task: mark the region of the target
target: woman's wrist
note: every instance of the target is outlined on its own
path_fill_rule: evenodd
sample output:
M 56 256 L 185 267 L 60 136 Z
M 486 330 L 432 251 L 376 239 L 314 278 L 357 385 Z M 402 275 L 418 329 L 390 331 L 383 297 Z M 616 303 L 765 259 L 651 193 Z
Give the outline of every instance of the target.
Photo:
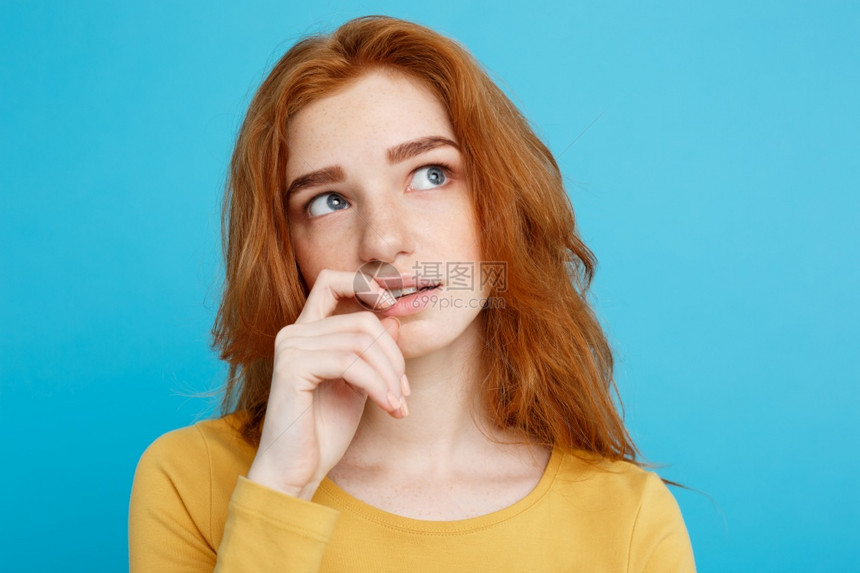
M 247 479 L 264 486 L 287 495 L 310 501 L 312 498 L 320 482 L 312 482 L 302 485 L 291 484 L 281 478 L 252 465 L 247 474 Z

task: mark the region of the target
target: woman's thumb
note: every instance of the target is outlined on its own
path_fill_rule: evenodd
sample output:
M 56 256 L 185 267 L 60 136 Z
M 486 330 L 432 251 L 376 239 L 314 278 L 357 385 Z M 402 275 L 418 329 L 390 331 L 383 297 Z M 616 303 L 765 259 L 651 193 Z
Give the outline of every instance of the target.
M 395 317 L 386 317 L 380 320 L 380 321 L 395 341 L 397 341 L 399 332 L 400 325 L 400 321 Z

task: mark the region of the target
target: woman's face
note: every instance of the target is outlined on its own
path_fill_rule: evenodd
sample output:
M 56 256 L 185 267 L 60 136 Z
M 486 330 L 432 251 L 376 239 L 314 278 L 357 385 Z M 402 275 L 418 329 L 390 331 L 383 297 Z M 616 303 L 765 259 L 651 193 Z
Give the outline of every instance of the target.
M 336 93 L 311 103 L 296 114 L 289 124 L 287 178 L 290 237 L 301 272 L 310 289 L 322 269 L 356 271 L 367 263 L 380 262 L 393 266 L 400 275 L 443 285 L 434 292 L 437 300 L 418 311 L 399 317 L 401 326 L 398 343 L 406 358 L 421 356 L 451 343 L 470 328 L 476 328 L 481 299 L 485 294 L 479 271 L 479 237 L 461 156 L 446 110 L 429 89 L 417 81 L 395 72 L 376 70 L 366 74 Z M 366 310 L 353 299 L 339 303 L 336 314 Z

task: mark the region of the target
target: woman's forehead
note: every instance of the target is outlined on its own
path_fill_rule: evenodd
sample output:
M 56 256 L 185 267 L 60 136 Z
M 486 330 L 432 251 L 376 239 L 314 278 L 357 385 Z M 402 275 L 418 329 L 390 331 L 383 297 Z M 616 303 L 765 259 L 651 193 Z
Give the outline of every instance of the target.
M 332 160 L 334 154 L 346 151 L 367 152 L 371 149 L 381 152 L 404 142 L 424 137 L 438 136 L 457 141 L 445 107 L 431 90 L 421 82 L 403 74 L 384 70 L 374 70 L 363 75 L 335 93 L 316 100 L 298 112 L 291 118 L 288 128 L 288 138 L 291 152 L 321 160 Z

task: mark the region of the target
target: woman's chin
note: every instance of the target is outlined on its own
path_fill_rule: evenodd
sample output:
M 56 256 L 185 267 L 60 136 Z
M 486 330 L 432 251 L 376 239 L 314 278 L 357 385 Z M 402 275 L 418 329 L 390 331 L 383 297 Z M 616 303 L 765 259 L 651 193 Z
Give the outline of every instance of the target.
M 415 321 L 410 323 L 403 320 L 400 329 L 397 344 L 406 360 L 425 357 L 437 353 L 446 353 L 453 350 L 452 346 L 460 346 L 474 341 L 469 339 L 474 339 L 478 329 L 478 321 L 476 320 L 470 323 L 459 326 L 451 323 L 435 324 L 428 322 Z M 465 336 L 468 332 L 472 336 Z

